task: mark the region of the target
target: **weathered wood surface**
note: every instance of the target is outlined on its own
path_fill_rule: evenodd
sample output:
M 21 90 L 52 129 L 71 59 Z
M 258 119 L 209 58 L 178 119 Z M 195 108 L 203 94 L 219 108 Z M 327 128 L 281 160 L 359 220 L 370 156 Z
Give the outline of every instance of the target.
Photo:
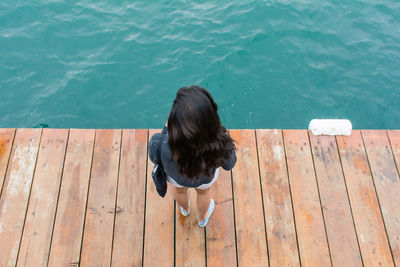
M 327 266 L 331 265 L 329 249 L 327 240 L 319 195 L 309 141 L 307 131 L 305 130 L 284 130 L 283 134 L 287 159 L 288 171 L 292 197 L 299 247 L 299 252 L 302 264 L 306 266 Z
M 268 255 L 262 201 L 262 195 L 260 185 L 260 181 L 257 158 L 257 150 L 254 130 L 232 130 L 230 133 L 233 139 L 237 141 L 237 162 L 235 167 L 232 171 L 233 189 L 236 225 L 238 264 L 242 266 L 268 266 Z
M 144 211 L 146 182 L 146 166 L 147 144 L 148 130 L 123 130 L 118 186 L 113 244 L 112 266 L 140 266 L 142 263 Z
M 176 241 L 175 245 L 176 251 L 176 266 L 206 266 L 205 257 L 205 229 L 198 227 L 197 222 L 198 215 L 196 207 L 196 194 L 195 189 L 189 189 L 189 197 L 191 204 L 191 214 L 186 217 L 182 215 L 178 204 L 175 201 L 176 209 L 176 219 Z
M 151 175 L 154 165 L 148 156 L 147 163 L 147 178 L 146 201 L 145 219 L 144 246 L 144 250 L 143 265 L 150 267 L 159 265 L 161 262 L 163 266 L 174 266 L 174 239 L 175 233 L 174 220 L 175 216 L 174 211 L 174 201 L 171 189 L 167 190 L 166 197 L 162 198 L 158 195 Z M 162 132 L 159 130 L 151 129 L 149 132 L 149 141 L 155 133 Z
M 56 209 L 59 190 L 68 135 L 68 130 L 60 129 L 44 129 L 42 135 L 33 183 L 26 217 L 24 230 L 21 242 L 17 266 L 25 266 L 29 265 L 36 266 L 44 266 L 47 264 L 52 234 L 53 225 Z
M 97 130 L 96 135 L 94 150 L 90 184 L 87 203 L 86 216 L 83 235 L 81 258 L 81 266 L 109 266 L 111 262 L 111 253 L 113 234 L 116 196 L 121 140 L 121 130 Z
M 15 139 L 11 154 L 0 200 L 0 262 L 0 266 L 15 266 L 17 260 L 20 242 L 23 230 L 26 212 L 36 161 L 42 130 L 40 129 L 17 129 Z
M 400 130 L 388 130 L 387 132 L 391 146 L 395 159 L 397 170 L 398 173 L 400 173 Z
M 349 202 L 345 183 L 341 167 L 336 141 L 334 136 L 315 136 L 310 133 L 310 138 L 314 163 L 323 212 L 325 221 L 331 256 L 333 266 L 362 266 L 361 258 Z
M 396 266 L 400 266 L 400 208 L 399 210 L 400 203 L 399 199 L 400 193 L 400 184 L 399 175 L 397 171 L 392 151 L 387 135 L 386 131 L 382 130 L 363 130 L 362 133 L 369 163 L 374 181 L 376 190 L 381 208 L 382 213 L 388 236 L 389 241 L 393 255 L 394 261 Z
M 281 130 L 256 130 L 260 170 L 264 202 L 265 218 L 269 248 L 270 262 L 271 266 L 300 266 L 296 235 L 290 191 L 285 154 Z
M 57 213 L 53 233 L 52 245 L 50 250 L 49 265 L 55 267 L 59 266 L 78 265 L 80 258 L 81 246 L 89 184 L 91 166 L 95 136 L 95 130 L 89 130 L 71 129 L 70 131 L 60 191 L 59 195 Z
M 353 131 L 351 136 L 336 136 L 341 161 L 350 201 L 352 209 L 354 222 L 360 247 L 363 262 L 365 266 L 393 266 L 393 262 L 389 245 L 385 230 L 375 189 L 367 159 L 360 131 Z
M 2 189 L 5 176 L 8 164 L 12 146 L 13 141 L 15 134 L 15 129 L 0 129 L 0 197 L 1 195 Z
M 222 266 L 237 266 L 235 235 L 234 212 L 233 204 L 231 172 L 221 169 L 220 167 L 218 179 L 211 188 L 211 195 L 215 202 L 215 210 L 207 225 L 206 234 L 207 262 L 207 266 L 217 267 Z
M 331 266 L 399 266 L 400 215 L 399 211 L 400 191 L 399 171 L 400 161 L 400 131 L 354 130 L 351 136 L 314 136 L 305 130 L 231 130 L 230 134 L 237 142 L 237 164 L 231 172 L 220 169 L 219 179 L 211 188 L 211 194 L 217 205 L 206 229 L 197 227 L 196 192 L 191 190 L 191 215 L 184 219 L 174 202 L 170 185 L 165 199 L 158 196 L 151 175 L 153 164 L 148 157 L 148 145 L 151 137 L 162 130 L 131 129 L 122 130 L 40 129 L 0 129 L 0 266 L 160 266 Z

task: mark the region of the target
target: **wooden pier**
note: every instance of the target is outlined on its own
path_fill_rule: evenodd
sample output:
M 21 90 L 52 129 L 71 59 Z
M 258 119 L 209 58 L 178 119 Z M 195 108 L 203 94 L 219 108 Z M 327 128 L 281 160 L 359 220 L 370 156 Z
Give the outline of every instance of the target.
M 232 171 L 221 170 L 219 178 L 211 190 L 216 204 L 215 211 L 205 229 L 197 227 L 194 190 L 190 190 L 192 212 L 189 217 L 181 216 L 170 191 L 164 199 L 158 196 L 151 177 L 153 165 L 148 158 L 148 140 L 157 130 L 135 129 L 92 130 L 74 129 L 0 129 L 0 266 L 240 266 L 400 266 L 400 130 L 353 130 L 351 137 L 335 136 L 314 136 L 306 130 L 231 130 L 230 134 L 237 143 L 237 163 Z

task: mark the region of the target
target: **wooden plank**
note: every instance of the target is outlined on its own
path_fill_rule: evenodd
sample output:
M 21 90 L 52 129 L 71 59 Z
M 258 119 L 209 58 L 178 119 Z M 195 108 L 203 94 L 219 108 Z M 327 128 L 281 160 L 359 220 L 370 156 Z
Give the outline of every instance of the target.
M 111 253 L 114 221 L 116 194 L 120 153 L 121 135 L 121 130 L 99 129 L 96 134 L 93 159 L 87 207 L 82 246 L 81 259 L 81 266 L 109 266 L 111 262 Z
M 146 176 L 147 144 L 148 130 L 123 130 L 118 188 L 117 197 L 117 208 L 115 222 L 113 245 L 112 262 L 112 266 L 141 266 L 142 262 L 144 211 L 145 206 Z
M 235 167 L 232 172 L 236 226 L 238 261 L 239 266 L 268 266 L 268 256 L 264 220 L 260 182 L 257 156 L 257 152 L 255 134 L 255 130 L 232 130 L 230 132 L 233 139 L 237 141 L 237 162 Z
M 400 171 L 400 130 L 388 130 L 387 132 L 388 136 L 391 146 L 392 150 L 395 160 L 397 168 L 398 174 Z
M 49 259 L 49 266 L 74 266 L 79 264 L 82 238 L 89 182 L 95 134 L 95 130 L 75 129 L 71 129 L 69 136 L 60 191 L 56 217 Z
M 260 171 L 264 203 L 265 221 L 267 232 L 270 266 L 300 266 L 298 251 L 295 226 L 294 224 L 293 211 L 290 193 L 286 162 L 281 130 L 257 130 L 257 144 L 259 156 Z
M 15 135 L 15 139 L 10 158 L 8 169 L 3 187 L 3 192 L 0 201 L 0 240 L 3 240 L 0 243 L 0 266 L 15 266 L 26 213 L 31 186 L 37 155 L 42 129 L 18 129 Z
M 336 138 L 345 179 L 352 210 L 354 222 L 359 242 L 363 262 L 365 266 L 393 266 L 393 262 L 377 198 L 370 170 L 365 152 L 362 138 L 359 130 L 353 130 L 351 136 L 337 136 Z
M 164 266 L 174 266 L 174 202 L 170 184 L 165 198 L 161 198 L 157 193 L 151 174 L 154 165 L 148 157 L 147 172 L 146 207 L 145 212 L 144 254 L 143 263 L 144 266 L 156 266 L 161 264 Z M 153 134 L 161 132 L 161 129 L 155 130 L 153 129 L 149 131 L 149 141 Z
M 236 255 L 235 232 L 234 224 L 233 203 L 231 177 L 231 172 L 220 168 L 219 171 L 219 176 L 216 182 L 210 187 L 211 195 L 215 202 L 215 210 L 207 225 L 206 230 L 207 266 L 211 267 L 228 266 L 226 267 L 237 266 Z
M 66 145 L 68 137 L 68 129 L 43 129 L 43 130 L 31 192 L 27 212 L 24 229 L 17 262 L 17 266 L 45 266 L 48 260 L 54 220 L 64 162 Z
M 0 198 L 7 168 L 11 151 L 13 141 L 15 134 L 15 129 L 0 129 Z
M 309 132 L 316 174 L 324 216 L 332 263 L 333 266 L 362 266 L 362 262 L 352 216 L 345 183 L 343 175 L 335 138 L 334 136 L 316 136 Z
M 191 214 L 185 218 L 181 213 L 178 205 L 176 202 L 176 241 L 175 245 L 176 247 L 175 251 L 176 255 L 176 266 L 206 266 L 205 253 L 205 228 L 200 228 L 197 224 L 197 220 L 198 216 L 196 202 L 196 193 L 194 189 L 189 189 L 189 196 L 191 204 Z M 212 219 L 210 217 L 210 222 Z
M 326 236 L 316 180 L 307 131 L 305 130 L 284 130 L 283 134 L 286 153 L 289 178 L 291 189 L 292 198 L 298 241 L 301 264 L 305 266 L 327 266 L 331 265 L 329 251 Z
M 385 130 L 363 130 L 362 133 L 363 138 L 375 185 L 384 221 L 388 235 L 388 237 L 394 260 L 396 266 L 400 266 L 400 211 L 399 207 L 400 185 L 399 176 L 395 164 L 390 144 Z

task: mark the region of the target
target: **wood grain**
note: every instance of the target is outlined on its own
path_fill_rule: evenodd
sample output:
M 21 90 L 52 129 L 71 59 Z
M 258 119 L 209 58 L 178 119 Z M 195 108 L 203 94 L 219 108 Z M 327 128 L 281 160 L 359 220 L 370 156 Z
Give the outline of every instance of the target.
M 284 130 L 283 134 L 287 159 L 287 163 L 296 225 L 301 264 L 305 266 L 327 266 L 331 265 L 329 250 L 325 232 L 324 223 L 316 180 L 307 131 L 305 130 Z
M 209 266 L 328 266 L 332 265 L 355 266 L 362 264 L 366 266 L 399 266 L 400 215 L 398 205 L 400 190 L 399 168 L 400 164 L 400 130 L 354 130 L 351 136 L 323 137 L 308 136 L 307 130 L 231 130 L 231 136 L 238 141 L 237 164 L 231 172 L 220 169 L 220 176 L 210 191 L 217 205 L 205 231 L 197 226 L 195 192 L 191 189 L 192 213 L 188 218 L 183 218 L 175 207 L 170 185 L 165 199 L 158 196 L 151 175 L 153 165 L 147 155 L 148 138 L 159 130 L 128 130 L 93 130 L 71 129 L 67 140 L 68 129 L 0 129 L 0 266 L 46 266 L 47 257 L 49 266 L 180 266 L 184 265 Z
M 151 267 L 162 264 L 162 266 L 174 266 L 174 202 L 172 193 L 169 187 L 165 197 L 166 198 L 161 198 L 157 193 L 151 174 L 154 165 L 148 157 L 147 172 L 147 182 L 146 205 L 145 216 L 144 251 L 143 265 Z M 161 129 L 151 129 L 149 132 L 149 141 L 153 134 L 161 132 Z
M 189 196 L 191 204 L 191 214 L 186 217 L 181 214 L 180 209 L 178 204 L 176 202 L 176 242 L 175 246 L 176 260 L 176 266 L 206 266 L 205 253 L 205 229 L 201 228 L 197 225 L 197 221 L 198 215 L 196 203 L 196 194 L 195 189 L 191 188 L 189 191 Z M 214 218 L 210 217 L 210 221 Z
M 388 137 L 391 145 L 392 150 L 396 164 L 398 174 L 400 171 L 400 130 L 387 130 Z
M 121 138 L 121 130 L 102 129 L 97 131 L 96 135 L 91 176 L 85 222 L 81 256 L 81 266 L 109 266 L 111 262 L 111 252 L 113 232 L 116 196 L 119 162 Z
M 395 265 L 400 266 L 400 211 L 399 207 L 400 185 L 399 177 L 394 160 L 391 147 L 385 130 L 362 130 L 362 135 L 363 137 L 368 159 L 371 169 L 383 217 L 387 232 L 390 245 L 394 259 Z
M 67 129 L 43 129 L 39 151 L 26 217 L 25 224 L 18 257 L 17 266 L 45 266 L 48 260 L 54 220 L 64 162 L 66 146 L 69 132 Z
M 281 130 L 256 130 L 257 138 L 257 145 L 264 202 L 265 221 L 267 233 L 270 262 L 271 266 L 300 266 L 298 251 L 295 226 L 293 216 L 293 211 L 290 193 L 286 162 Z
M 15 133 L 15 129 L 9 129 L 3 128 L 5 129 L 0 129 L 0 196 L 1 198 L 2 189 L 6 172 L 11 152 L 12 144 L 14 139 Z
M 233 139 L 237 141 L 237 162 L 235 167 L 232 171 L 233 189 L 234 192 L 237 245 L 238 261 L 239 266 L 268 266 L 268 256 L 264 220 L 260 182 L 257 157 L 255 130 L 231 130 L 230 133 Z
M 309 132 L 315 168 L 323 210 L 332 262 L 333 266 L 362 266 L 362 262 L 357 240 L 352 216 L 345 183 L 341 167 L 335 136 L 316 136 Z
M 351 136 L 337 136 L 336 138 L 343 170 L 353 214 L 353 217 L 364 266 L 393 266 L 393 261 L 390 250 L 389 245 L 384 226 L 370 170 L 365 152 L 362 138 L 359 130 L 353 130 Z
M 3 240 L 0 243 L 0 266 L 15 266 L 24 224 L 28 202 L 38 151 L 42 129 L 18 129 L 15 135 L 15 139 L 10 158 L 8 169 L 3 187 L 3 192 L 0 201 L 0 240 Z
M 123 130 L 122 139 L 121 155 L 117 199 L 117 206 L 113 244 L 112 266 L 141 266 L 142 262 L 143 242 L 143 232 L 146 185 L 146 172 L 147 146 L 148 130 Z
M 74 266 L 79 264 L 86 205 L 93 151 L 95 135 L 95 130 L 71 129 L 69 136 L 60 191 L 56 217 L 49 259 L 49 266 Z
M 206 230 L 207 265 L 207 266 L 212 267 L 226 266 L 228 267 L 237 265 L 236 256 L 235 231 L 234 222 L 232 190 L 231 177 L 231 171 L 226 171 L 220 167 L 219 172 L 219 176 L 216 182 L 210 187 L 211 195 L 215 202 L 215 210 L 207 225 Z

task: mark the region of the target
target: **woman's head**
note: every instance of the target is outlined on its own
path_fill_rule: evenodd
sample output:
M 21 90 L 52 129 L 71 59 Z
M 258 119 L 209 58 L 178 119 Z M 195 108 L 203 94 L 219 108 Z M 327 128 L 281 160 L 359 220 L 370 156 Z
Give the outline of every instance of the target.
M 229 157 L 234 148 L 233 141 L 229 136 L 226 129 L 222 126 L 217 112 L 218 108 L 212 97 L 208 91 L 198 86 L 192 86 L 188 87 L 183 87 L 178 90 L 169 115 L 168 122 L 169 145 L 171 149 L 174 159 L 178 164 L 180 168 L 180 172 L 192 178 L 202 173 L 208 174 L 217 167 L 222 165 L 223 161 Z

